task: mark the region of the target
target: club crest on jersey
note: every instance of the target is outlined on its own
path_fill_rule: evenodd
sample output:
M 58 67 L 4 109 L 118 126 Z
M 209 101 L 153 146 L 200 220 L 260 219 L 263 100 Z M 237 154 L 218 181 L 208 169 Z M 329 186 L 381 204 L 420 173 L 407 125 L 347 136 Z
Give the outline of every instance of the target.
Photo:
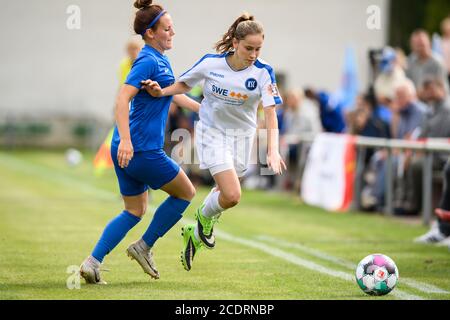
M 245 85 L 248 90 L 251 91 L 255 90 L 257 86 L 257 82 L 256 79 L 252 78 L 250 78 L 246 80 Z
M 273 84 L 269 84 L 267 88 L 270 95 L 275 96 L 273 97 L 279 96 L 279 92 L 276 84 L 275 83 Z

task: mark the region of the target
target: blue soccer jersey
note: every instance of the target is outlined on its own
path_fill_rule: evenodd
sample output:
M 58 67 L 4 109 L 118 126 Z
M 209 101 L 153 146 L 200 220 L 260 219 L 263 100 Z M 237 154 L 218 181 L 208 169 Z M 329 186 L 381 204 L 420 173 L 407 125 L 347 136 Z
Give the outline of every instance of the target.
M 141 81 L 149 79 L 157 81 L 162 88 L 169 86 L 175 82 L 175 78 L 168 58 L 149 45 L 145 45 L 135 61 L 125 83 L 140 89 L 131 102 L 129 117 L 130 133 L 133 146 L 135 152 L 161 149 L 164 144 L 164 136 L 169 107 L 173 97 L 167 97 L 155 98 L 148 94 L 146 90 L 141 90 Z M 118 146 L 120 142 L 120 138 L 118 130 L 116 126 L 112 140 L 112 145 Z

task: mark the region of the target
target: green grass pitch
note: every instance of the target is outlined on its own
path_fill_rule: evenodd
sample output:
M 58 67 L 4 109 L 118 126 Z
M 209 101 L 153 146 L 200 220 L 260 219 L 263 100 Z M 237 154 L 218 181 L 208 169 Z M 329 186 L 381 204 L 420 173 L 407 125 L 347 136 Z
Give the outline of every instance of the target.
M 18 151 L 0 151 L 0 299 L 261 299 L 450 299 L 450 253 L 448 248 L 414 244 L 411 240 L 429 229 L 418 223 L 366 213 L 332 213 L 304 205 L 293 195 L 244 190 L 240 204 L 223 215 L 217 227 L 217 249 L 200 251 L 190 272 L 184 270 L 180 262 L 181 237 L 180 232 L 182 224 L 192 220 L 194 211 L 209 190 L 201 187 L 185 214 L 185 218 L 156 243 L 154 254 L 162 279 L 152 281 L 134 261 L 129 260 L 125 253 L 127 245 L 141 236 L 150 222 L 154 209 L 166 196 L 161 192 L 153 192 L 148 212 L 143 219 L 105 260 L 103 276 L 109 285 L 103 286 L 85 285 L 82 280 L 80 288 L 69 289 L 67 285 L 75 275 L 67 272 L 68 268 L 79 265 L 92 249 L 107 222 L 123 210 L 113 169 L 99 177 L 93 175 L 92 154 L 86 154 L 83 163 L 76 167 L 70 167 L 65 163 L 64 152 Z M 383 253 L 393 258 L 399 268 L 400 278 L 398 285 L 388 296 L 372 298 L 361 291 L 354 280 L 354 267 L 362 258 L 371 253 Z

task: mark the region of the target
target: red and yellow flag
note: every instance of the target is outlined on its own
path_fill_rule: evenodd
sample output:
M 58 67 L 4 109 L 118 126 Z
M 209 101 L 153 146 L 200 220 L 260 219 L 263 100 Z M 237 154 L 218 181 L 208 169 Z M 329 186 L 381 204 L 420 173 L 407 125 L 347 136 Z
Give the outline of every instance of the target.
M 114 126 L 109 132 L 106 138 L 100 147 L 95 157 L 93 162 L 94 166 L 94 172 L 96 176 L 100 176 L 104 173 L 105 169 L 114 167 L 110 152 L 111 146 L 111 142 L 114 130 Z

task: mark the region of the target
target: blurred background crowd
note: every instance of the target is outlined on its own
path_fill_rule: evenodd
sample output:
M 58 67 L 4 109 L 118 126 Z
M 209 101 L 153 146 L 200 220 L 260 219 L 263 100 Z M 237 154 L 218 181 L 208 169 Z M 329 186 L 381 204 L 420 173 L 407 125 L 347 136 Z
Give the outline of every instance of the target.
M 276 189 L 297 194 L 301 193 L 301 180 L 311 140 L 319 133 L 326 132 L 389 139 L 419 140 L 429 138 L 450 139 L 450 105 L 449 96 L 450 66 L 450 3 L 441 0 L 413 1 L 398 0 L 350 1 L 344 5 L 325 0 L 318 4 L 302 1 L 288 1 L 292 11 L 285 4 L 269 3 L 267 8 L 252 1 L 238 12 L 220 15 L 208 14 L 210 3 L 198 0 L 189 4 L 170 1 L 162 1 L 174 18 L 178 33 L 172 57 L 178 74 L 205 53 L 200 50 L 183 50 L 189 47 L 210 48 L 213 42 L 208 38 L 217 39 L 234 16 L 246 9 L 264 22 L 267 38 L 262 57 L 268 60 L 278 72 L 276 78 L 285 103 L 277 108 L 280 134 L 280 148 L 288 164 L 288 173 L 280 177 L 260 175 L 261 161 L 250 170 L 244 184 L 247 188 Z M 66 30 L 55 39 L 54 23 L 59 21 L 55 12 L 44 5 L 29 11 L 34 13 L 23 26 L 28 26 L 36 16 L 55 14 L 52 19 L 40 19 L 37 35 L 30 40 L 38 47 L 41 40 L 50 48 L 27 48 L 26 41 L 13 37 L 15 52 L 5 50 L 2 54 L 5 72 L 0 81 L 4 100 L 0 107 L 0 147 L 6 149 L 29 147 L 73 147 L 95 151 L 100 148 L 106 156 L 113 110 L 99 98 L 107 95 L 112 103 L 118 86 L 123 82 L 143 44 L 140 38 L 129 34 L 132 13 L 117 9 L 121 24 L 115 23 L 110 15 L 94 15 L 89 12 L 102 12 L 102 1 L 89 3 L 79 0 L 84 26 L 78 35 Z M 421 213 L 423 155 L 419 152 L 393 151 L 395 173 L 394 212 L 398 215 L 417 216 Z M 360 210 L 382 211 L 386 203 L 386 167 L 387 151 L 382 148 L 367 149 L 361 176 L 362 186 L 359 196 Z M 192 134 L 197 115 L 173 105 L 170 110 L 166 131 L 166 151 L 170 156 L 179 141 L 172 141 L 171 136 L 176 129 L 186 129 Z M 433 201 L 436 208 L 442 194 L 443 184 L 442 171 L 448 160 L 448 153 L 434 155 Z M 118 63 L 100 48 L 118 44 L 115 36 L 120 34 L 120 39 L 128 38 L 125 57 Z M 198 170 L 198 165 L 184 164 L 184 168 L 196 184 L 212 184 L 209 172 Z M 373 3 L 381 10 L 380 31 L 368 30 L 366 8 Z M 203 15 L 205 21 L 218 18 L 217 23 L 203 25 L 206 39 L 197 32 L 185 27 L 187 22 L 202 25 L 202 20 L 192 21 L 192 13 Z M 16 63 L 26 50 L 39 57 L 40 61 L 31 60 L 33 67 L 25 71 L 28 62 Z M 50 124 L 51 115 L 60 114 L 57 103 L 82 112 L 62 115 Z M 305 29 L 286 32 L 277 21 L 284 17 L 287 26 L 306 23 Z M 4 24 L 9 12 L 20 12 L 19 4 L 3 2 Z M 80 74 L 88 75 L 94 69 L 115 71 L 116 78 L 96 73 L 78 80 Z M 202 101 L 202 88 L 196 87 L 189 93 L 195 100 Z M 109 28 L 95 29 L 97 34 L 93 35 L 89 28 L 109 24 L 120 30 L 115 33 Z M 108 113 L 108 120 L 99 122 L 90 112 L 95 110 L 102 114 Z M 5 45 L 12 37 L 3 24 L 1 34 Z M 107 3 L 112 8 L 133 7 L 115 0 Z M 330 86 L 330 77 L 342 79 L 336 89 Z M 313 20 L 329 27 L 322 30 L 319 23 L 308 29 L 309 17 Z M 333 39 L 339 43 L 342 52 L 332 52 Z M 339 66 L 327 64 L 343 56 L 344 60 Z M 57 69 L 72 68 L 69 74 L 59 75 Z M 315 56 L 310 51 L 317 47 L 325 48 Z M 263 129 L 263 113 L 259 111 L 260 128 Z M 64 8 L 72 3 L 63 1 L 57 5 Z M 52 87 L 57 82 L 59 97 Z M 297 63 L 303 63 L 303 70 L 297 70 Z M 68 40 L 83 46 L 72 47 Z M 28 29 L 18 25 L 18 33 Z M 61 134 L 70 127 L 71 135 Z M 331 7 L 327 14 L 321 5 Z M 347 23 L 360 23 L 359 29 Z M 71 50 L 71 57 L 64 53 L 66 48 Z M 110 112 L 96 110 L 99 105 Z M 343 41 L 346 35 L 355 41 Z M 46 106 L 53 104 L 49 114 Z M 309 79 L 301 78 L 303 71 Z M 50 99 L 54 93 L 59 99 Z M 326 36 L 333 33 L 335 39 Z
M 291 88 L 284 87 L 282 74 L 278 77 L 281 81 L 280 89 L 285 102 L 277 109 L 281 141 L 281 148 L 289 164 L 289 172 L 277 183 L 274 177 L 260 177 L 256 179 L 250 179 L 246 186 L 271 189 L 276 185 L 283 190 L 300 193 L 301 172 L 304 167 L 307 148 L 303 148 L 301 138 L 314 136 L 321 132 L 342 133 L 376 138 L 417 140 L 429 138 L 450 138 L 450 103 L 449 98 L 450 62 L 450 16 L 440 21 L 441 32 L 431 35 L 426 29 L 417 28 L 409 36 L 409 53 L 399 47 L 387 46 L 369 51 L 367 58 L 370 62 L 372 77 L 367 90 L 358 90 L 351 49 L 347 53 L 342 87 L 336 93 L 308 86 Z M 397 215 L 419 215 L 421 208 L 423 154 L 399 151 L 394 153 L 395 181 L 394 209 Z M 381 211 L 385 204 L 386 150 L 372 148 L 366 153 L 363 180 L 363 191 L 360 196 L 362 209 Z M 176 128 L 184 128 L 192 132 L 196 117 L 173 105 L 170 112 L 167 130 L 167 152 L 171 151 L 174 143 L 170 141 L 170 135 Z M 439 201 L 440 192 L 442 185 L 441 172 L 449 156 L 444 153 L 434 157 L 433 167 L 436 171 L 435 203 Z M 208 183 L 208 178 L 195 171 L 194 167 L 188 171 L 204 183 Z M 191 95 L 201 101 L 201 88 L 195 88 Z M 264 119 L 260 116 L 260 127 L 263 128 Z

